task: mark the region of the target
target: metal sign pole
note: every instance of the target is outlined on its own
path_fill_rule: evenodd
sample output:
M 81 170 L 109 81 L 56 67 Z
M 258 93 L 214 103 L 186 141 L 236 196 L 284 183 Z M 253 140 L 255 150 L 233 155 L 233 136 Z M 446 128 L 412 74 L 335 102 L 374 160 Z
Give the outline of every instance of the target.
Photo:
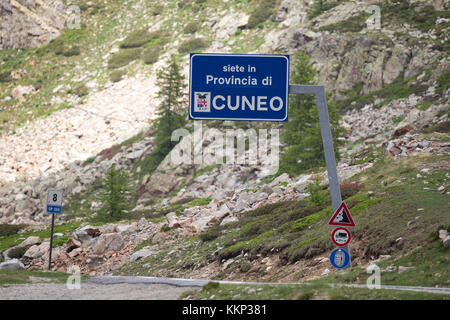
M 314 94 L 316 97 L 318 112 L 325 158 L 330 189 L 333 211 L 334 212 L 338 209 L 342 202 L 342 200 L 339 183 L 332 137 L 328 111 L 324 86 L 312 85 L 289 85 L 289 94 Z M 350 254 L 350 249 L 348 245 L 343 248 Z M 351 260 L 349 265 L 351 268 Z
M 51 233 L 50 244 L 49 259 L 48 270 L 51 270 L 51 266 L 52 252 L 52 245 L 53 239 L 54 225 L 55 213 L 52 213 L 52 218 Z

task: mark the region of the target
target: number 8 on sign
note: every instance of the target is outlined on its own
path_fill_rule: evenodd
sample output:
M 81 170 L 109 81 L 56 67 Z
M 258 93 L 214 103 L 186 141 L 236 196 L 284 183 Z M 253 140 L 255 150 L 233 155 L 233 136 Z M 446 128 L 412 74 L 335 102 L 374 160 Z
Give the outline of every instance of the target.
M 60 206 L 62 205 L 62 190 L 49 190 L 48 195 L 47 201 L 47 205 Z

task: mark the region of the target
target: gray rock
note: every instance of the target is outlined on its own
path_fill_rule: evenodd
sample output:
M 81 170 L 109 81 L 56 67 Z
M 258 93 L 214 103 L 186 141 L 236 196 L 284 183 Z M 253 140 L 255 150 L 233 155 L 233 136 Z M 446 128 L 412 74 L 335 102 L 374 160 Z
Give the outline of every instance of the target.
M 155 254 L 156 253 L 150 250 L 144 249 L 142 249 L 132 254 L 130 258 L 130 261 L 133 262 L 137 260 L 145 258 Z
M 11 259 L 11 260 L 1 263 L 0 264 L 0 270 L 24 270 L 25 268 L 23 264 L 17 259 Z
M 282 174 L 273 180 L 270 184 L 271 187 L 276 186 L 280 184 L 285 182 L 289 183 L 290 181 L 289 175 L 286 173 L 284 173 Z
M 206 230 L 208 225 L 211 221 L 217 219 L 213 216 L 202 216 L 202 217 L 198 219 L 191 224 L 191 226 L 195 232 L 202 232 Z
M 138 228 L 139 230 L 143 230 L 149 227 L 150 223 L 143 217 L 139 220 L 138 224 Z
M 449 236 L 449 234 L 447 230 L 442 229 L 440 230 L 439 231 L 439 238 L 443 240 Z
M 93 253 L 97 255 L 101 255 L 109 251 L 118 251 L 122 249 L 124 247 L 125 243 L 121 235 L 114 233 L 106 233 L 108 234 L 103 234 L 99 236 L 93 245 L 92 249 Z
M 264 200 L 268 198 L 268 194 L 264 192 L 262 192 L 258 194 L 256 198 L 256 202 L 257 200 L 258 202 Z
M 409 267 L 399 266 L 398 269 L 398 273 L 400 273 L 404 272 L 408 270 L 414 269 L 414 267 Z
M 397 267 L 395 266 L 389 266 L 383 271 L 386 272 L 393 272 L 397 270 Z
M 166 219 L 170 228 L 180 228 L 181 226 L 178 220 L 178 218 L 175 212 L 171 212 L 166 215 Z
M 443 244 L 445 248 L 446 248 L 450 247 L 450 236 L 448 236 L 443 240 Z
M 272 194 L 274 192 L 272 188 L 270 186 L 266 185 L 264 185 L 260 190 L 260 192 L 266 193 L 268 195 Z
M 81 242 L 83 246 L 87 245 L 91 242 L 92 238 L 96 237 L 101 234 L 101 232 L 98 228 L 90 226 L 86 226 L 74 231 L 73 235 L 75 239 Z
M 19 98 L 31 93 L 35 91 L 34 87 L 31 85 L 27 86 L 23 86 L 19 85 L 12 90 L 11 94 L 13 98 Z
M 214 216 L 219 220 L 221 220 L 225 217 L 230 213 L 230 210 L 226 204 L 223 204 L 220 209 L 214 212 Z
M 117 225 L 116 229 L 116 233 L 117 232 L 121 234 L 127 234 L 131 233 L 136 232 L 138 228 L 136 223 L 132 223 L 134 224 L 121 224 Z
M 139 151 L 132 152 L 127 154 L 126 157 L 128 159 L 133 161 L 141 157 L 145 150 L 137 150 Z
M 233 216 L 228 216 L 230 217 L 225 217 L 220 224 L 221 226 L 229 223 L 236 222 L 238 221 L 238 218 Z
M 19 243 L 19 247 L 27 247 L 40 244 L 41 243 L 40 238 L 41 237 L 35 236 L 30 236 L 20 244 Z
M 40 246 L 36 245 L 32 246 L 25 252 L 24 257 L 30 258 L 34 259 L 39 258 L 43 256 L 49 251 L 49 246 L 50 248 L 49 242 L 45 242 L 39 245 Z

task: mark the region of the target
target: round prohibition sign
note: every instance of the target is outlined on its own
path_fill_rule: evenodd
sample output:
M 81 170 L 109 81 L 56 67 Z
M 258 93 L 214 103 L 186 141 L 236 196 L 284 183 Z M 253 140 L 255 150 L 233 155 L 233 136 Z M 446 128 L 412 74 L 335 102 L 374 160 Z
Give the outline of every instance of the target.
M 331 236 L 333 243 L 337 246 L 341 247 L 345 246 L 349 244 L 351 240 L 351 235 L 348 229 L 342 227 L 338 227 L 340 228 L 336 228 L 332 233 L 332 236 Z

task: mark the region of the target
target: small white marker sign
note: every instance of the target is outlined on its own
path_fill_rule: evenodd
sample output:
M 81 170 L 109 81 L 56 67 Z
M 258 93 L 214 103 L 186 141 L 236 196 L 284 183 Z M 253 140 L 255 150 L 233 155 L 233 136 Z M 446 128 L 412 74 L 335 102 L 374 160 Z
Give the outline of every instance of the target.
M 48 191 L 47 202 L 47 213 L 61 213 L 62 205 L 62 194 L 63 194 L 62 190 L 50 190 Z

